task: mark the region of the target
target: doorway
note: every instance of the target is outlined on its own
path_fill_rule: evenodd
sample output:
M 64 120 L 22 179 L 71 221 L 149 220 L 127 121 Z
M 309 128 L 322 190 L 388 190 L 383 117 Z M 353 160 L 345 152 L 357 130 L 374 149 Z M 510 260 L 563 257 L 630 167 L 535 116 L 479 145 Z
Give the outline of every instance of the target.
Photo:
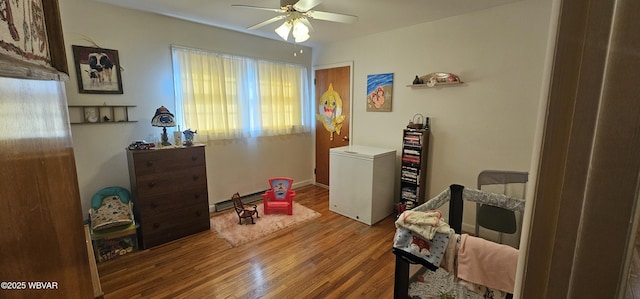
M 316 123 L 315 136 L 315 176 L 316 184 L 329 187 L 329 152 L 330 148 L 345 146 L 350 144 L 350 122 L 351 87 L 352 67 L 350 64 L 316 69 L 314 74 L 315 96 L 314 106 Z

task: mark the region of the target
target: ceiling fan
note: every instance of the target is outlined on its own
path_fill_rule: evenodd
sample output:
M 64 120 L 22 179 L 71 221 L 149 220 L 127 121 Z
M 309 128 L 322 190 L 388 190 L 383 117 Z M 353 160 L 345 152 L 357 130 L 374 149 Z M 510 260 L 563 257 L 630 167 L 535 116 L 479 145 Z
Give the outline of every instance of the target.
M 293 36 L 296 43 L 304 42 L 310 37 L 309 32 L 314 30 L 308 19 L 314 19 L 351 24 L 356 23 L 358 19 L 356 16 L 336 13 L 312 10 L 315 7 L 323 2 L 323 0 L 280 0 L 280 8 L 270 8 L 246 5 L 233 5 L 231 6 L 246 8 L 264 10 L 280 13 L 280 15 L 249 27 L 246 29 L 256 29 L 262 27 L 280 20 L 285 20 L 282 25 L 275 29 L 275 32 L 287 42 L 289 35 L 293 28 Z

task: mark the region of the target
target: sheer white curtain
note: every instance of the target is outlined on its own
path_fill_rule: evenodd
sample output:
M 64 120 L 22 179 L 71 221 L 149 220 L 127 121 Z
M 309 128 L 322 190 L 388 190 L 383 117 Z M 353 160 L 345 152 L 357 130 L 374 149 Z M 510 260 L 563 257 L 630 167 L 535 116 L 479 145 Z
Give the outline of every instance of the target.
M 309 131 L 311 126 L 311 115 L 309 108 L 308 74 L 306 68 L 300 66 L 221 54 L 173 46 L 172 50 L 176 104 L 176 116 L 183 127 L 198 131 L 197 136 L 200 140 L 229 139 L 242 137 L 287 134 Z

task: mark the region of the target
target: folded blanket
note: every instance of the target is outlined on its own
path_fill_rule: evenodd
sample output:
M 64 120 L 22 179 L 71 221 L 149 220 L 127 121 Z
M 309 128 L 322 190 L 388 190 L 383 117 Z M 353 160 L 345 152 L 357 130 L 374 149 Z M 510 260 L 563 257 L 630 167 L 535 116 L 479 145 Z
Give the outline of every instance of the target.
M 443 257 L 440 264 L 440 268 L 456 276 L 456 260 L 460 243 L 460 235 L 456 234 L 452 228 L 451 233 L 449 241 Z
M 450 241 L 450 237 L 454 235 L 453 229 L 445 233 L 436 233 L 432 240 L 428 240 L 415 232 L 402 228 L 397 228 L 394 240 L 394 253 L 398 254 L 408 259 L 413 263 L 418 263 L 423 265 L 433 271 L 435 271 L 441 263 L 446 250 Z
M 518 250 L 509 246 L 496 243 L 483 239 L 463 234 L 461 237 L 460 246 L 458 254 L 458 261 L 457 274 L 460 279 L 473 283 L 513 294 L 518 255 Z
M 437 210 L 432 210 L 423 212 L 421 211 L 408 210 L 403 212 L 398 218 L 395 223 L 397 228 L 404 228 L 417 233 L 427 239 L 431 240 L 437 232 L 449 234 L 450 226 L 445 222 L 441 220 L 442 216 L 441 212 Z

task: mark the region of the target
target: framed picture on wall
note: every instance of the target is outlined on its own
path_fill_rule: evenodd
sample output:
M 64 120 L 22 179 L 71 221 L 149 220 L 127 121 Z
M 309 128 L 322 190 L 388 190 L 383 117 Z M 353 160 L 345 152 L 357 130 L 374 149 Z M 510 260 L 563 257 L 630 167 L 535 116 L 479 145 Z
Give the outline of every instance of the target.
M 50 80 L 68 80 L 68 70 L 58 4 L 58 0 L 0 0 L 0 76 L 27 79 Z
M 122 84 L 118 51 L 109 49 L 73 45 L 72 47 L 76 69 L 76 74 L 78 83 L 79 93 L 106 94 L 123 94 Z
M 388 73 L 384 74 L 367 75 L 367 112 L 391 112 L 392 104 L 393 78 L 393 73 Z

